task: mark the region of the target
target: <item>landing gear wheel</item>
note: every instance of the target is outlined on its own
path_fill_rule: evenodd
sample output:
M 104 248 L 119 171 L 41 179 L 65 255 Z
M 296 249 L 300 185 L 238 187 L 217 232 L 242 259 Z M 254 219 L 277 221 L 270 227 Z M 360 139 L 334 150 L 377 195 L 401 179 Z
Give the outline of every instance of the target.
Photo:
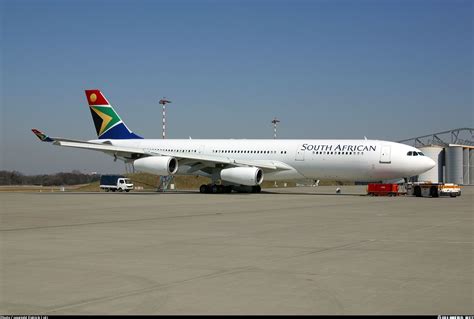
M 439 197 L 438 190 L 436 187 L 431 187 L 430 190 L 430 195 L 434 198 L 435 198 Z
M 257 186 L 253 186 L 252 189 L 252 193 L 259 193 L 261 192 L 261 188 L 258 184 Z
M 414 194 L 416 197 L 420 197 L 422 196 L 421 192 L 421 188 L 418 186 L 417 185 L 414 189 Z
M 228 185 L 207 184 L 208 185 L 202 184 L 199 189 L 200 193 L 211 193 L 215 194 L 222 193 L 231 193 L 233 189 L 232 186 Z

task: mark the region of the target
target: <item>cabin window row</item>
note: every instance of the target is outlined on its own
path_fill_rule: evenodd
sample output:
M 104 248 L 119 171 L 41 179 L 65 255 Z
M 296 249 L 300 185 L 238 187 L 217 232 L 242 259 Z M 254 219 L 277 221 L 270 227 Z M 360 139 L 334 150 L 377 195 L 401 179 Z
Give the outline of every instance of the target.
M 159 151 L 176 152 L 194 153 L 198 152 L 195 150 L 187 150 L 171 149 L 154 149 L 152 150 Z
M 275 154 L 278 152 L 276 151 L 271 151 L 253 150 L 213 150 L 213 153 L 233 153 L 244 154 L 242 153 L 249 154 Z M 285 154 L 288 152 L 286 151 L 280 151 L 280 154 Z

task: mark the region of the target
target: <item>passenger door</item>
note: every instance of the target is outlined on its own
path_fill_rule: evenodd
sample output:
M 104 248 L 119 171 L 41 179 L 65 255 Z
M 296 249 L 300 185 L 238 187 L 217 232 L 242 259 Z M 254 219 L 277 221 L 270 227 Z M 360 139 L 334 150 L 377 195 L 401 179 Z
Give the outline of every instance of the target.
M 300 146 L 298 146 L 296 151 L 295 158 L 296 161 L 304 161 L 305 157 L 305 150 L 301 150 Z
M 391 147 L 388 145 L 382 145 L 380 156 L 380 163 L 391 163 Z
M 198 150 L 198 154 L 204 154 L 205 149 L 205 145 L 199 145 Z

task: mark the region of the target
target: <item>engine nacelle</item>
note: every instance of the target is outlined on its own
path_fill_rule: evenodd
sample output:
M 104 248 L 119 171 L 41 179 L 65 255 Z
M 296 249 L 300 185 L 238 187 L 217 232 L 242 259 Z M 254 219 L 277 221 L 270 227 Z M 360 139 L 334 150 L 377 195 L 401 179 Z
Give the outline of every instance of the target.
M 253 186 L 261 184 L 263 181 L 263 172 L 260 168 L 254 167 L 232 167 L 234 168 L 221 169 L 220 176 L 222 180 L 242 185 Z
M 142 158 L 135 160 L 133 164 L 135 169 L 140 171 L 158 175 L 172 175 L 176 173 L 178 169 L 178 161 L 174 157 L 164 156 L 152 156 L 148 157 Z

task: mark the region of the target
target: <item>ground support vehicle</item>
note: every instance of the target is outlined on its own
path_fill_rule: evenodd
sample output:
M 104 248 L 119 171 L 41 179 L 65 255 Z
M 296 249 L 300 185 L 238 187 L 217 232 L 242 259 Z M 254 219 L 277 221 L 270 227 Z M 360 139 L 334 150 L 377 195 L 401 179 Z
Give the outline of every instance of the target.
M 100 188 L 106 191 L 107 192 L 111 191 L 114 192 L 116 191 L 123 192 L 123 191 L 128 192 L 134 189 L 134 185 L 130 179 L 120 175 L 102 175 L 100 181 Z
M 459 185 L 451 183 L 441 183 L 419 182 L 409 183 L 407 186 L 407 194 L 412 195 L 418 197 L 434 197 L 445 196 L 456 197 L 461 195 L 461 189 Z
M 374 196 L 398 196 L 406 193 L 400 191 L 399 189 L 399 185 L 398 184 L 388 183 L 369 183 L 367 187 L 367 195 Z

